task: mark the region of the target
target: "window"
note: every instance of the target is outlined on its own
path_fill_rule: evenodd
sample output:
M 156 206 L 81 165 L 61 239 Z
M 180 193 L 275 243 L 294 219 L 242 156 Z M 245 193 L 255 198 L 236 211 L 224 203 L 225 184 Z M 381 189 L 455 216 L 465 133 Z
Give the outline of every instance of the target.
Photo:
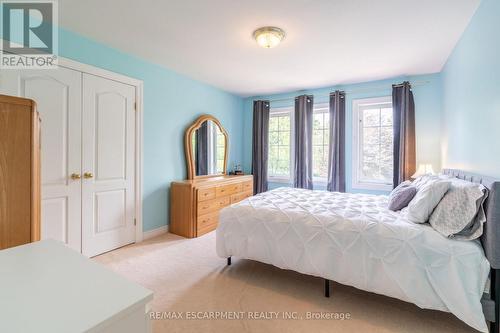
M 293 150 L 292 129 L 294 124 L 293 121 L 293 108 L 281 108 L 277 109 L 271 109 L 270 116 L 269 129 L 268 177 L 270 182 L 291 182 L 293 166 L 292 154 Z M 315 183 L 326 183 L 328 174 L 329 118 L 329 109 L 328 104 L 315 104 L 313 112 L 313 178 Z
M 388 97 L 354 100 L 353 105 L 353 181 L 352 187 L 356 189 L 392 190 L 393 166 L 393 142 L 392 101 L 390 96 Z
M 328 104 L 315 104 L 313 111 L 313 153 L 312 155 L 313 161 L 312 165 L 313 169 L 313 181 L 319 183 L 326 183 L 328 176 L 328 167 L 329 145 L 329 108 Z
M 271 182 L 290 182 L 291 176 L 291 155 L 292 147 L 291 143 L 292 125 L 292 108 L 281 108 L 279 109 L 272 109 L 270 113 L 269 128 L 268 166 L 268 177 Z

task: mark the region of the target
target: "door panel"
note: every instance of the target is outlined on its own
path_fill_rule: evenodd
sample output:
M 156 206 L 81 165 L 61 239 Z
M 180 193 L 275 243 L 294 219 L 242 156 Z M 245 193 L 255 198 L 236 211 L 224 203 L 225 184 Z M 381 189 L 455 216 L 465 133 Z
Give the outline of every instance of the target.
M 116 179 L 125 179 L 127 136 L 126 130 L 127 126 L 127 116 L 126 97 L 115 93 L 106 92 L 97 95 L 97 104 L 96 117 L 95 121 L 97 149 L 96 172 L 96 180 L 100 181 Z
M 57 80 L 52 77 L 41 77 L 37 76 L 29 77 L 22 75 L 21 80 L 21 95 L 35 100 L 40 110 L 43 126 L 41 134 L 41 139 L 44 144 L 43 153 L 41 157 L 42 165 L 42 186 L 53 185 L 57 185 L 68 186 L 68 153 L 69 149 L 68 144 L 68 125 L 70 111 L 68 106 L 69 92 L 70 87 L 65 83 Z M 48 113 L 48 107 L 50 107 L 50 116 Z
M 92 256 L 108 251 L 135 241 L 135 168 L 135 113 L 134 109 L 135 99 L 135 87 L 89 74 L 83 74 L 83 109 L 84 107 L 82 144 L 83 150 L 82 171 L 89 174 L 88 178 L 83 179 L 82 186 L 82 250 L 85 255 Z
M 93 227 L 96 229 L 95 233 L 101 233 L 126 227 L 126 220 L 122 218 L 122 214 L 126 211 L 126 192 L 125 188 L 120 190 L 106 191 L 95 193 L 95 209 L 96 215 L 95 219 L 96 225 Z
M 0 92 L 10 95 L 30 98 L 36 101 L 41 120 L 41 145 L 42 216 L 41 227 L 42 239 L 51 238 L 62 241 L 75 250 L 81 251 L 81 181 L 71 179 L 71 173 L 81 174 L 81 104 L 82 100 L 81 91 L 82 73 L 61 67 L 57 69 L 29 71 L 30 70 L 15 70 L 3 71 L 0 75 Z

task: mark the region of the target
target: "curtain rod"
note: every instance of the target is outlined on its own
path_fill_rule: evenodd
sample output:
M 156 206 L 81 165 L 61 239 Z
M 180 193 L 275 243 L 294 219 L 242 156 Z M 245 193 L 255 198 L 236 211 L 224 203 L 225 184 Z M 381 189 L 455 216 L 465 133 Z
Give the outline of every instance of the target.
M 392 84 L 388 87 L 387 85 L 372 87 L 363 88 L 350 90 L 346 90 L 344 91 L 346 95 L 348 94 L 368 92 L 391 89 L 393 85 Z M 295 96 L 291 97 L 284 98 L 268 99 L 264 99 L 267 101 L 272 102 L 289 101 L 293 101 L 297 97 Z M 425 81 L 420 81 L 410 82 L 412 87 L 422 86 L 431 82 L 427 80 Z M 317 95 L 311 94 L 316 98 L 328 98 L 331 94 L 323 94 Z M 402 86 L 402 84 L 397 84 L 393 86 L 399 87 L 397 86 Z M 310 95 L 304 92 L 299 94 L 305 94 Z M 258 100 L 264 100 L 263 98 Z

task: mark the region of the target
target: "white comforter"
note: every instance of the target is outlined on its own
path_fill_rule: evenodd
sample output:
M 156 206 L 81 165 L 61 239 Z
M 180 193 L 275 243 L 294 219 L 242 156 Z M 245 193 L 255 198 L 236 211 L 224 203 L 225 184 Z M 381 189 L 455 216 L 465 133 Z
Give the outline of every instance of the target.
M 364 290 L 386 295 L 414 303 L 420 307 L 450 312 L 478 331 L 488 332 L 480 301 L 489 272 L 489 264 L 479 243 L 474 241 L 460 241 L 447 239 L 427 225 L 419 225 L 406 221 L 401 214 L 387 209 L 387 196 L 335 193 L 286 188 L 281 188 L 249 198 L 222 210 L 217 231 L 217 254 L 222 257 L 233 256 L 255 260 L 282 268 L 329 279 Z

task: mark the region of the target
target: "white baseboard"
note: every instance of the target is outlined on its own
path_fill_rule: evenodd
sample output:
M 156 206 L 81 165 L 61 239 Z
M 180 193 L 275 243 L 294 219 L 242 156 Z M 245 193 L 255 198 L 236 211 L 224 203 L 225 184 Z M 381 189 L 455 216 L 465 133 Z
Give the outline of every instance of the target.
M 143 233 L 143 240 L 145 240 L 153 238 L 168 232 L 168 225 L 166 225 L 155 229 L 144 232 Z

